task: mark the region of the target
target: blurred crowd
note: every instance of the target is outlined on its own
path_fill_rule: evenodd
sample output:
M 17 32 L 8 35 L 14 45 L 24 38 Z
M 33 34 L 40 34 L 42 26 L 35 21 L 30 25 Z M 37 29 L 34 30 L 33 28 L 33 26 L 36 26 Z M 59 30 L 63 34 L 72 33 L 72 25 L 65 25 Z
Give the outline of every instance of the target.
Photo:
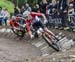
M 0 7 L 0 26 L 4 25 L 7 26 L 7 21 L 10 17 L 10 15 L 7 8 L 3 9 L 4 8 Z
M 53 16 L 57 17 L 57 16 L 61 18 L 62 20 L 61 19 L 62 24 L 58 27 L 62 29 L 64 28 L 62 27 L 66 28 L 64 27 L 68 27 L 72 25 L 74 26 L 73 22 L 74 23 L 75 22 L 74 18 L 75 12 L 75 4 L 74 0 L 70 0 L 69 4 L 68 2 L 67 4 L 67 0 L 53 0 L 50 2 L 45 1 L 47 0 L 43 0 L 38 4 L 36 4 L 32 7 L 27 3 L 23 5 L 22 6 L 22 7 L 18 9 L 18 7 L 16 6 L 14 6 L 14 14 L 12 15 L 16 16 L 18 14 L 23 14 L 25 10 L 26 11 L 30 11 L 31 13 L 31 11 L 36 12 L 40 12 L 45 14 L 49 22 L 50 21 L 52 20 L 49 20 L 49 15 L 50 17 Z M 10 15 L 7 9 L 2 9 L 2 7 L 0 7 L 0 26 L 2 23 L 6 23 L 4 24 L 7 25 L 6 20 L 9 19 Z M 72 21 L 73 20 L 71 25 L 71 16 L 73 16 L 72 19 L 73 17 Z M 2 16 L 3 16 L 3 17 L 2 18 Z M 2 21 L 4 22 L 1 22 Z
M 24 11 L 28 10 L 28 11 L 33 11 L 33 12 L 41 12 L 41 13 L 44 13 L 46 16 L 49 22 L 51 22 L 51 19 L 49 19 L 49 17 L 61 18 L 61 25 L 58 28 L 60 28 L 60 29 L 69 29 L 69 27 L 71 27 L 71 26 L 75 26 L 75 19 L 74 18 L 75 17 L 75 1 L 74 0 L 70 0 L 68 4 L 68 0 L 53 0 L 51 2 L 47 2 L 46 0 L 42 0 L 39 4 L 36 4 L 32 7 L 27 3 L 25 5 L 22 6 L 19 12 L 18 9 L 16 7 L 14 8 L 15 9 L 14 15 L 18 14 L 19 13 L 23 14 Z M 71 20 L 73 20 L 71 21 Z M 73 17 L 72 17 L 73 16 Z M 72 19 L 71 18 L 72 18 Z M 50 24 L 49 24 L 50 25 Z M 56 26 L 55 26 L 56 27 Z

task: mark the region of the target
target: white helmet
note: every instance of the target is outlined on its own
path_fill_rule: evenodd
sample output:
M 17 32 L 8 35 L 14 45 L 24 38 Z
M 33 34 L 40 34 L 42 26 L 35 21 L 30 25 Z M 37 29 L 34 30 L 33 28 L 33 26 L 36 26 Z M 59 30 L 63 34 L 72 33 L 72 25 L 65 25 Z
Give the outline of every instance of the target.
M 16 20 L 16 17 L 14 16 L 11 17 L 13 18 L 11 19 Z
M 25 11 L 23 14 L 23 17 L 27 17 L 30 13 L 29 11 Z

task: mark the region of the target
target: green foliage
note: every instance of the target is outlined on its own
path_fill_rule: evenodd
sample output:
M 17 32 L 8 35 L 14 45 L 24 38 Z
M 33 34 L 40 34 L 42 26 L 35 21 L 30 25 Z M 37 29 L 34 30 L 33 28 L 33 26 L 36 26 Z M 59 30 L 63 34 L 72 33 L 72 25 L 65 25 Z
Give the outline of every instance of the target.
M 6 0 L 0 0 L 0 6 L 3 8 L 7 8 L 10 13 L 13 13 L 14 11 L 14 5 L 10 2 Z
M 41 0 L 7 0 L 13 2 L 14 4 L 19 6 L 20 7 L 23 5 L 25 5 L 25 3 L 29 3 L 31 7 L 32 5 L 32 8 L 35 4 L 39 2 L 39 4 Z

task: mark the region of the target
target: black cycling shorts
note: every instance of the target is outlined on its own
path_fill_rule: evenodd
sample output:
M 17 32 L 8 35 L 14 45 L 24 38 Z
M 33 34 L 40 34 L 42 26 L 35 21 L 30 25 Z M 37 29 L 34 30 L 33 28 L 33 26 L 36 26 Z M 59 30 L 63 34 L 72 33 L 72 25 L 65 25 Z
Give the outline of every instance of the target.
M 33 28 L 36 30 L 40 28 L 40 27 L 43 28 L 44 28 L 44 26 L 41 21 L 36 21 L 36 22 L 32 24 Z

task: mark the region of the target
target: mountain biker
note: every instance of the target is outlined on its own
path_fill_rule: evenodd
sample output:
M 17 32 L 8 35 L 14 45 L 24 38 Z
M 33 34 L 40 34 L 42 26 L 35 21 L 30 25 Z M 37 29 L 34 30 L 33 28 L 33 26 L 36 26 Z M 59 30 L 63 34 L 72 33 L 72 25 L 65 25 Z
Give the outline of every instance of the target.
M 37 28 L 38 26 L 44 27 L 44 30 L 46 30 L 48 33 L 52 34 L 53 36 L 55 36 L 50 30 L 49 31 L 48 28 L 43 26 L 43 24 L 46 25 L 47 22 L 47 20 L 45 16 L 43 13 L 37 13 L 37 12 L 29 12 L 29 11 L 26 11 L 23 13 L 23 16 L 26 20 L 25 21 L 26 21 L 27 30 L 30 36 L 30 38 L 34 38 L 34 35 L 32 33 L 30 25 L 32 24 L 33 27 L 35 28 Z M 38 17 L 42 17 L 43 19 L 42 21 L 39 21 L 39 18 Z M 41 23 L 41 22 L 43 22 Z M 44 23 L 42 24 L 42 23 Z
M 17 29 L 17 27 L 21 26 L 20 22 L 23 20 L 23 24 L 24 22 L 25 21 L 21 15 L 16 15 L 18 16 L 12 16 L 12 18 L 11 18 L 9 23 L 12 29 L 14 28 Z

